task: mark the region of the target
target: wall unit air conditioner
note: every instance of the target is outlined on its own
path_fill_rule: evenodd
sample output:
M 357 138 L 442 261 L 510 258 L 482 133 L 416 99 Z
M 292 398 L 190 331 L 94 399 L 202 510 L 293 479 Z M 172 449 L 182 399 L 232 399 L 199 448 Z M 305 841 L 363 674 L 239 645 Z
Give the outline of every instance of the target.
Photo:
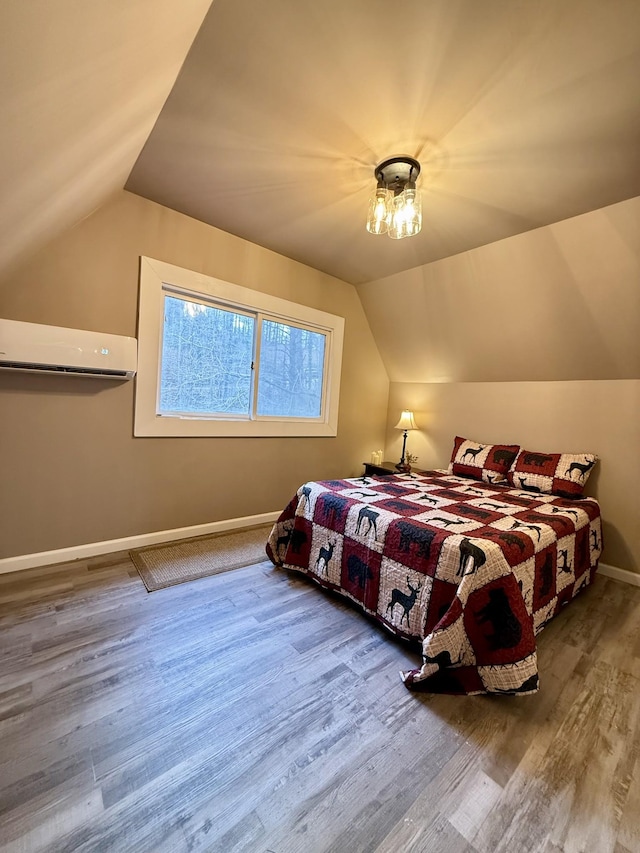
M 73 375 L 121 379 L 132 379 L 135 374 L 137 365 L 137 342 L 135 338 L 117 335 L 9 320 L 0 319 L 0 370 L 9 371 Z

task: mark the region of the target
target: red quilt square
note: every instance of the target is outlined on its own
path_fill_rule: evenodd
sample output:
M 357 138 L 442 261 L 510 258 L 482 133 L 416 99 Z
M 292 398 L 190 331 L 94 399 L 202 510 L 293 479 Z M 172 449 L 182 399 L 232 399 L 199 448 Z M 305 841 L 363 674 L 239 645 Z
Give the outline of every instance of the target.
M 487 525 L 503 517 L 503 515 L 494 511 L 469 504 L 461 504 L 455 506 L 455 514 L 462 516 L 467 517 L 471 520 L 478 521 L 485 525 Z M 447 510 L 451 509 L 447 506 Z
M 519 588 L 515 576 L 509 575 L 498 579 L 472 592 L 468 599 L 464 614 L 464 624 L 467 635 L 472 644 L 478 665 L 502 664 L 516 662 L 525 658 L 535 650 L 535 641 L 533 636 L 531 618 L 528 614 Z
M 341 575 L 341 586 L 370 611 L 376 612 L 379 592 L 381 555 L 346 537 L 343 544 Z
M 535 549 L 534 544 L 531 537 L 522 532 L 515 532 L 511 530 L 502 530 L 492 527 L 487 527 L 474 531 L 473 535 L 479 537 L 489 539 L 499 545 L 506 559 L 512 566 L 520 564 L 533 556 Z
M 408 487 L 391 483 L 387 483 L 383 481 L 382 483 L 376 483 L 376 492 L 382 494 L 387 494 L 394 497 L 398 497 L 414 493 L 416 488 Z
M 473 499 L 473 496 L 467 493 L 460 492 L 452 489 L 443 488 L 433 490 L 429 493 L 435 496 L 445 498 L 453 502 L 464 502 Z
M 454 602 L 457 601 L 459 606 L 459 611 L 461 614 L 461 606 L 456 596 L 456 592 L 457 588 L 455 584 L 446 583 L 434 577 L 433 581 L 424 628 L 425 637 L 432 632 L 436 626 L 449 610 Z
M 552 482 L 551 493 L 554 494 L 569 498 L 582 496 L 583 487 L 581 483 L 573 483 L 565 479 L 554 477 Z
M 553 477 L 555 473 L 560 458 L 560 454 L 547 454 L 522 450 L 518 456 L 515 470 L 520 472 L 536 474 Z
M 319 495 L 316 501 L 314 512 L 314 522 L 323 526 L 340 531 L 344 530 L 347 517 L 350 508 L 355 501 L 339 495 L 329 492 L 324 492 Z
M 289 534 L 283 561 L 287 564 L 304 568 L 308 567 L 311 549 L 313 524 L 308 520 L 299 516 L 295 518 L 293 527 Z
M 576 532 L 574 556 L 574 573 L 576 580 L 582 576 L 586 571 L 590 569 L 590 556 L 589 537 L 590 527 L 586 525 Z
M 552 513 L 545 513 L 537 512 L 533 510 L 515 514 L 515 517 L 529 523 L 535 527 L 542 525 L 548 525 L 553 529 L 557 539 L 559 539 L 574 532 L 575 528 L 573 521 L 570 517 Z
M 419 514 L 424 513 L 424 507 L 414 502 L 402 500 L 401 498 L 390 498 L 376 502 L 376 508 L 380 508 L 395 514 L 408 517 Z
M 557 544 L 553 543 L 536 554 L 535 561 L 535 569 L 533 603 L 533 609 L 536 611 L 548 604 L 556 595 Z
M 447 536 L 446 531 L 434 528 L 414 520 L 407 520 L 403 519 L 392 520 L 387 530 L 385 540 L 385 553 L 391 556 L 397 561 L 418 572 L 431 575 L 435 572 L 442 543 Z

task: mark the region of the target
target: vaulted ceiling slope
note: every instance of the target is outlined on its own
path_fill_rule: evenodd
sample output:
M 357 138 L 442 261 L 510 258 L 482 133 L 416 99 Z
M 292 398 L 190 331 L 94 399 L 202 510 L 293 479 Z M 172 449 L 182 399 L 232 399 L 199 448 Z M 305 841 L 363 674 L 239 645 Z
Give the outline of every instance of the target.
M 450 257 L 356 287 L 391 382 L 433 383 L 640 380 L 640 196 Z M 637 387 L 635 418 L 640 427 L 640 381 Z M 506 410 L 512 406 L 507 390 L 497 403 Z M 539 417 L 554 417 L 553 409 L 543 405 Z M 608 418 L 606 410 L 593 415 Z
M 2 46 L 0 53 L 0 113 L 3 117 L 0 138 L 0 274 L 52 236 L 59 234 L 100 206 L 112 193 L 121 190 L 161 110 L 212 0 L 55 0 L 2 0 L 0 11 Z
M 167 102 L 126 185 L 129 190 L 351 282 L 369 281 L 640 195 L 640 2 L 634 0 L 264 0 L 216 0 L 207 16 Z M 422 162 L 424 223 L 421 235 L 398 242 L 366 233 L 364 223 L 375 163 L 393 154 L 410 154 Z

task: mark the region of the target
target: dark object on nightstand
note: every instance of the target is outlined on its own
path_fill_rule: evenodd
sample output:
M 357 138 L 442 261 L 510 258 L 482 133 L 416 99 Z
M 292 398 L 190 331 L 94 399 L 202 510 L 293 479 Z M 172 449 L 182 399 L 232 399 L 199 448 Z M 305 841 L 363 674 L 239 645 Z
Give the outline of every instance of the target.
M 394 462 L 384 461 L 379 465 L 367 462 L 364 463 L 364 476 L 382 476 L 397 473 Z
M 389 461 L 383 461 L 379 466 L 369 462 L 364 462 L 364 476 L 382 476 L 399 473 L 396 463 Z M 421 469 L 412 468 L 412 473 L 422 473 Z

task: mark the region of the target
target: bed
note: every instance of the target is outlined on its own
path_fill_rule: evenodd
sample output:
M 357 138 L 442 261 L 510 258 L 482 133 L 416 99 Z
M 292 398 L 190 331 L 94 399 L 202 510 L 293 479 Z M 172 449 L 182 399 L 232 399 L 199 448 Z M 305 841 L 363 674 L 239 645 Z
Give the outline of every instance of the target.
M 536 637 L 546 624 L 593 580 L 602 547 L 600 507 L 594 498 L 573 498 L 534 493 L 508 484 L 479 481 L 438 470 L 426 472 L 315 482 L 303 484 L 273 525 L 266 551 L 274 565 L 305 574 L 325 588 L 347 597 L 397 636 L 422 641 L 423 666 L 401 674 L 404 683 L 412 689 L 461 694 L 530 694 L 539 689 Z

